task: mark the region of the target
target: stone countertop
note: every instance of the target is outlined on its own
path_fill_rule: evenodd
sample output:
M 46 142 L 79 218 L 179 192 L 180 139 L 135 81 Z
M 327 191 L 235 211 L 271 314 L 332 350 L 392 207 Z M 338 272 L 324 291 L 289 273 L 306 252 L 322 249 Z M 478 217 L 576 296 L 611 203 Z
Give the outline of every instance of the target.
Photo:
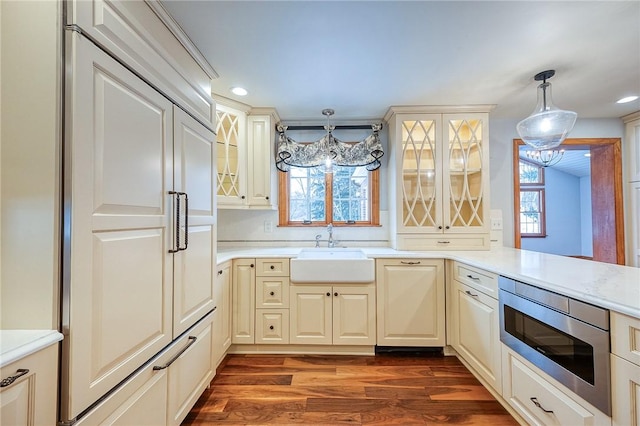
M 0 368 L 12 363 L 62 340 L 64 335 L 55 330 L 0 330 Z
M 504 247 L 496 247 L 486 251 L 454 251 L 440 252 L 400 251 L 385 247 L 359 247 L 368 256 L 374 258 L 440 258 L 454 260 L 534 285 L 633 317 L 640 318 L 640 268 L 630 267 Z M 250 257 L 272 258 L 277 257 L 296 257 L 300 251 L 301 247 L 242 247 L 230 248 L 219 248 L 217 259 L 218 264 L 235 258 Z

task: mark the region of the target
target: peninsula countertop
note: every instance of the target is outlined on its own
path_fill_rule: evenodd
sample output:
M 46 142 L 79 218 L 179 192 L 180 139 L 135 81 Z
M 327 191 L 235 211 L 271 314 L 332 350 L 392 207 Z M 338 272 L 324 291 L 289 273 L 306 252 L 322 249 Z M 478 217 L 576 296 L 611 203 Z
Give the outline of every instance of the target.
M 504 247 L 497 247 L 483 251 L 410 251 L 396 250 L 386 247 L 349 247 L 360 248 L 370 258 L 437 258 L 454 260 L 498 274 L 534 285 L 633 317 L 640 318 L 640 268 L 625 266 Z M 245 247 L 219 247 L 217 257 L 218 264 L 236 258 L 259 258 L 296 257 L 303 247 Z

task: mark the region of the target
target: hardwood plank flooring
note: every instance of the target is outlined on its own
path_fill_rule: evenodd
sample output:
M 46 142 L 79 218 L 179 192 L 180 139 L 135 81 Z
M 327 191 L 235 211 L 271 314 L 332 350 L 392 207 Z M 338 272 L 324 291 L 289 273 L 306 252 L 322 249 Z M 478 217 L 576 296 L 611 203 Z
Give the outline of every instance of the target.
M 374 356 L 281 356 L 253 355 L 228 355 L 215 378 L 183 422 L 183 426 L 230 424 L 241 425 L 298 424 L 315 425 L 440 425 L 444 424 L 510 426 L 518 424 L 481 384 L 455 357 L 378 355 Z

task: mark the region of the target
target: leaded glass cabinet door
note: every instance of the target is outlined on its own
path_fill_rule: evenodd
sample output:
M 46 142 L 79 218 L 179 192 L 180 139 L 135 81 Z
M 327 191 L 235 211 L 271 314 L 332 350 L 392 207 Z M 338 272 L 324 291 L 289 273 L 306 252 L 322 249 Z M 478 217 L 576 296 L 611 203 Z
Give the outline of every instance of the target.
M 422 114 L 414 116 L 404 116 L 400 122 L 400 158 L 399 164 L 402 169 L 400 187 L 400 200 L 399 229 L 403 232 L 437 232 L 442 225 L 442 210 L 441 205 L 442 199 L 440 165 L 439 167 L 441 152 L 439 145 L 441 120 L 440 115 L 431 115 Z
M 218 104 L 216 112 L 217 116 L 216 136 L 217 158 L 217 189 L 218 203 L 221 208 L 227 205 L 242 205 L 246 197 L 246 167 L 244 161 L 246 157 L 245 150 L 246 114 L 240 111 Z
M 444 232 L 459 232 L 480 231 L 488 229 L 488 159 L 487 114 L 452 114 L 443 116 L 445 157 L 443 162 L 444 224 Z

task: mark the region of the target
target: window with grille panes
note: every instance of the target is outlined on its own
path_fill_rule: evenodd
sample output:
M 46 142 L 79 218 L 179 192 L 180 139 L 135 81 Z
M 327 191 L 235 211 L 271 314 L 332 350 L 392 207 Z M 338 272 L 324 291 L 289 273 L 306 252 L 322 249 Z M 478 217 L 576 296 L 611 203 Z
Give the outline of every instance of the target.
M 379 226 L 379 169 L 372 172 L 367 171 L 365 167 L 354 167 L 336 166 L 333 173 L 325 173 L 319 168 L 291 167 L 289 172 L 279 172 L 279 226 L 324 226 L 330 223 L 339 226 L 343 225 L 356 226 Z
M 546 232 L 544 175 L 544 167 L 520 158 L 519 163 L 520 195 L 520 229 L 521 237 L 546 237 Z

